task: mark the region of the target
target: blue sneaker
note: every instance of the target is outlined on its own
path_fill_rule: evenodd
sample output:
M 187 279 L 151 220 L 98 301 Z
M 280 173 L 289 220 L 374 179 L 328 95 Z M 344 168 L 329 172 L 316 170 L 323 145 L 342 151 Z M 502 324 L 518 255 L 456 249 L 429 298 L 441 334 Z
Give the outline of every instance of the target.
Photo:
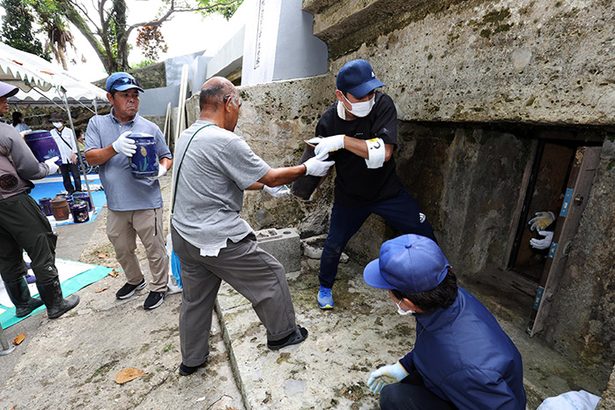
M 321 285 L 319 288 L 317 299 L 320 309 L 326 310 L 333 309 L 334 305 L 332 294 L 332 288 L 327 288 Z

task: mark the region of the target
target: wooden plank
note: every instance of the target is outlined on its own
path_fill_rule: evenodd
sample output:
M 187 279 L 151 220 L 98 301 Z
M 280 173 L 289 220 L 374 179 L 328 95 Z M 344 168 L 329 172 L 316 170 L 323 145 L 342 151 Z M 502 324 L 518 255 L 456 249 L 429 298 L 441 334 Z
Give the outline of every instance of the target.
M 564 201 L 558 216 L 552 243 L 549 254 L 537 293 L 537 301 L 538 307 L 530 322 L 528 330 L 531 337 L 542 331 L 552 305 L 553 298 L 557 291 L 562 278 L 572 242 L 576 233 L 584 210 L 588 201 L 593 179 L 600 160 L 601 147 L 580 147 L 575 154 L 575 158 L 568 182 Z

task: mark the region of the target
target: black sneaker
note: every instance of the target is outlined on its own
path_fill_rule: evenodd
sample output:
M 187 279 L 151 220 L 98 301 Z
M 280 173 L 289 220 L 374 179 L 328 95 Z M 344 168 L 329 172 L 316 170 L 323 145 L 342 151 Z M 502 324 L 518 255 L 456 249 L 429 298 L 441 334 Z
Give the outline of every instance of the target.
M 150 310 L 154 309 L 158 307 L 162 304 L 164 300 L 165 292 L 159 292 L 151 291 L 147 297 L 143 305 L 145 310 Z
M 192 374 L 195 372 L 200 368 L 205 366 L 207 362 L 207 360 L 200 365 L 196 366 L 188 366 L 186 365 L 182 362 L 179 367 L 179 374 L 182 376 L 187 376 Z
M 301 326 L 297 326 L 295 332 L 284 338 L 280 340 L 274 341 L 267 341 L 267 347 L 272 350 L 278 350 L 284 347 L 291 345 L 298 344 L 302 342 L 307 338 L 308 334 L 308 330 Z
M 116 298 L 121 300 L 129 298 L 134 295 L 135 291 L 137 290 L 141 290 L 145 288 L 146 284 L 144 279 L 142 279 L 142 281 L 135 285 L 127 283 L 121 288 L 116 292 Z

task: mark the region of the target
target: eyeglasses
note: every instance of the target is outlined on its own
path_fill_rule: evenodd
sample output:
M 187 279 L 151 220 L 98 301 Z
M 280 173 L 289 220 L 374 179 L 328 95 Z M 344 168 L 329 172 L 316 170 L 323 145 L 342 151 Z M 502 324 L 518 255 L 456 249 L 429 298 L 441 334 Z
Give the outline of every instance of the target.
M 120 77 L 113 82 L 109 88 L 110 91 L 114 90 L 115 86 L 122 85 L 130 85 L 128 84 L 134 85 L 138 87 L 140 87 L 139 83 L 134 79 L 133 78 L 125 77 Z
M 228 94 L 223 97 L 223 103 L 226 104 L 229 100 L 236 99 L 238 108 L 241 107 L 242 103 L 241 99 L 237 96 L 229 94 Z

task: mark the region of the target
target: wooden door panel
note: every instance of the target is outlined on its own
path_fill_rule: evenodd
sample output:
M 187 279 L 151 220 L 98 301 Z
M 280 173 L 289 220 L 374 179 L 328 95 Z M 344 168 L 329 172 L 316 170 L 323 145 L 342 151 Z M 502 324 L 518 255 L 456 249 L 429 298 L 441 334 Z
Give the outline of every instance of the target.
M 536 296 L 528 329 L 528 333 L 532 336 L 542 330 L 549 313 L 553 298 L 559 286 L 573 241 L 576 234 L 581 217 L 588 200 L 595 172 L 598 166 L 600 158 L 600 147 L 579 147 L 576 152 L 562 205 L 556 223 L 553 239 L 543 273 L 536 292 Z

